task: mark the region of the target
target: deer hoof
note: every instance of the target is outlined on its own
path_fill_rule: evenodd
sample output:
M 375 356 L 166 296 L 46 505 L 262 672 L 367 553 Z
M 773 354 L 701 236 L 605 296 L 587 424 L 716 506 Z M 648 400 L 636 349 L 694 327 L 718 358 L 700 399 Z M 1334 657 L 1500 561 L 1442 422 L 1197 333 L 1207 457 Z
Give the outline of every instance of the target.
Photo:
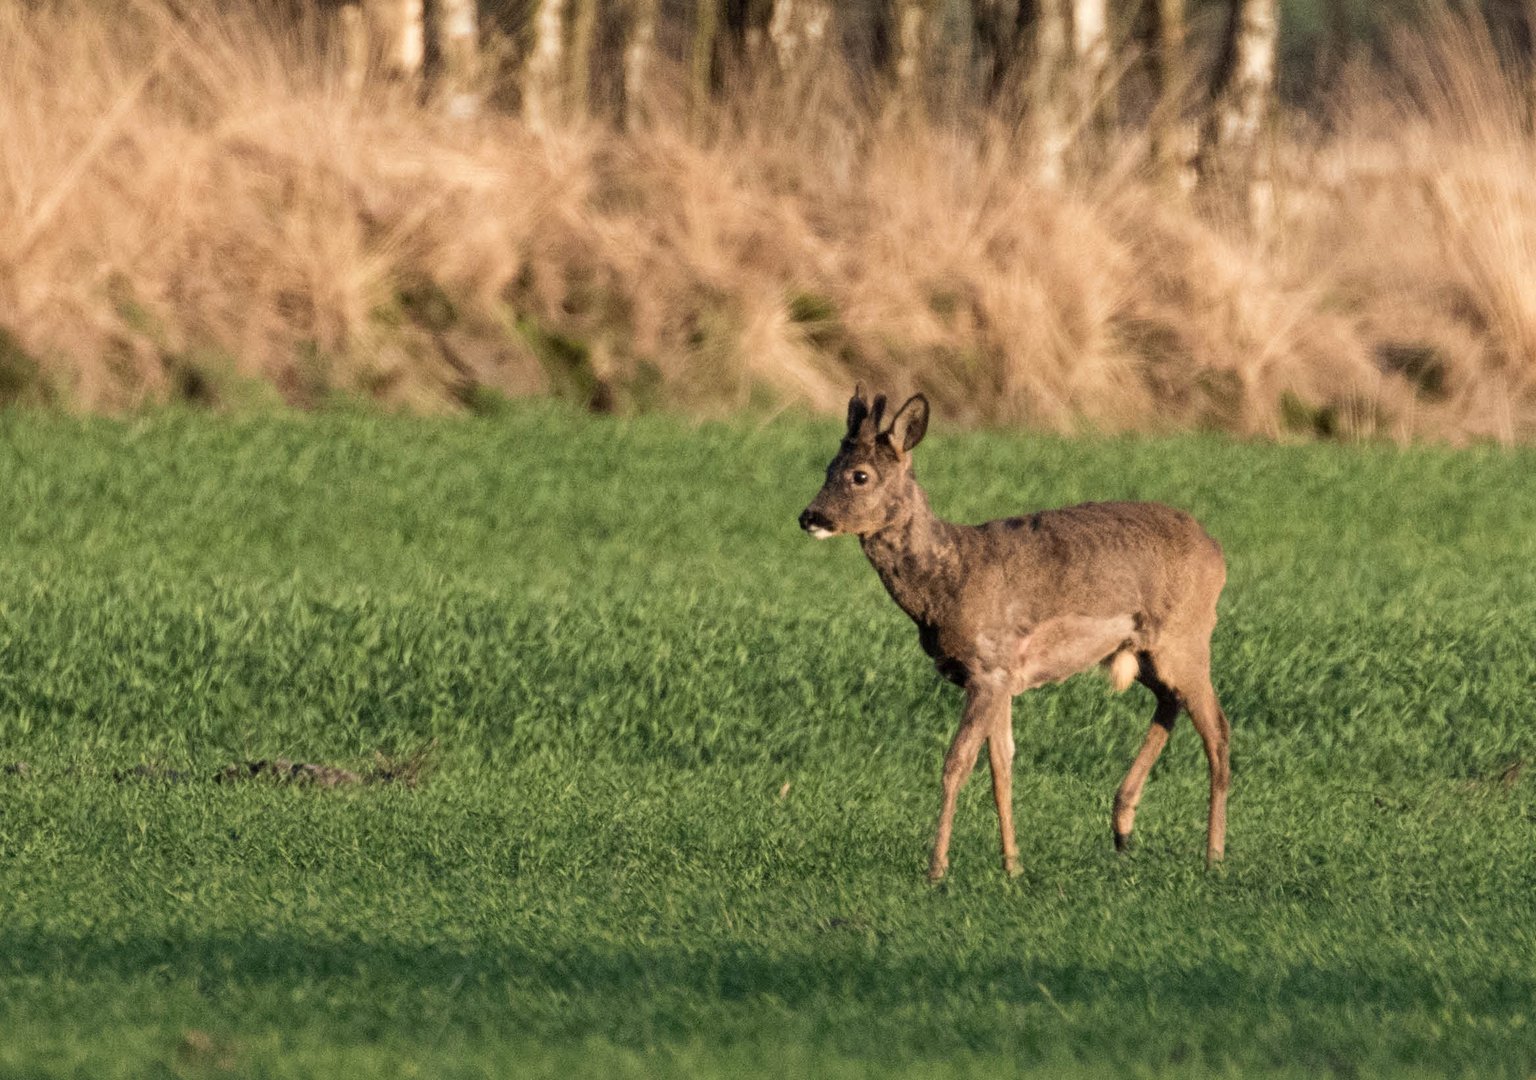
M 1114 833 L 1114 845 L 1117 852 L 1124 852 L 1128 849 L 1130 841 L 1130 832 L 1122 833 L 1118 831 Z
M 1023 871 L 1017 856 L 1006 856 L 1003 861 L 1003 867 L 1005 875 L 1010 878 L 1018 877 Z
M 946 866 L 934 864 L 936 865 L 931 865 L 927 873 L 927 879 L 930 884 L 938 884 L 942 882 L 946 876 L 947 870 Z

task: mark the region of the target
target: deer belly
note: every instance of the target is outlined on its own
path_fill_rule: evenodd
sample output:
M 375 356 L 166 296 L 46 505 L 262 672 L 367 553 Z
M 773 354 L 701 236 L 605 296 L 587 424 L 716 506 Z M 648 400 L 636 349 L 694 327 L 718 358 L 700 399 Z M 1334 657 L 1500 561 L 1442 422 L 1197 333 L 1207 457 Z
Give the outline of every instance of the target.
M 1134 615 L 1127 614 L 1106 617 L 1084 616 L 1063 616 L 1044 621 L 1018 639 L 1011 669 L 1013 693 L 1017 693 L 1039 686 L 1063 681 L 1073 675 L 1101 663 L 1117 651 L 1132 644 L 1136 626 Z

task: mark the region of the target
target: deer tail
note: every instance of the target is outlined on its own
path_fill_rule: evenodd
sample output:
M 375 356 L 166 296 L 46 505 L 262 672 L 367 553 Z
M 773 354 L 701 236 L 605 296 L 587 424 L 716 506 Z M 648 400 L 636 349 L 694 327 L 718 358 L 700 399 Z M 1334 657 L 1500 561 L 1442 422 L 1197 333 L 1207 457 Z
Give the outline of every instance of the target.
M 1114 654 L 1107 663 L 1113 688 L 1117 692 L 1122 692 L 1129 688 L 1139 671 L 1139 662 L 1134 652 L 1129 649 L 1121 649 Z

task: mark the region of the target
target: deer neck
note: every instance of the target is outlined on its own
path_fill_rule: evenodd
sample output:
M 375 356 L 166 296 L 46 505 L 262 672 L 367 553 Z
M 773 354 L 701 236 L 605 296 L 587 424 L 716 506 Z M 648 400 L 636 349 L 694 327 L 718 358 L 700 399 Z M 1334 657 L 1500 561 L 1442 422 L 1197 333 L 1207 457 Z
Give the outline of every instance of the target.
M 876 531 L 860 537 L 861 547 L 894 601 L 921 626 L 939 623 L 949 600 L 958 590 L 961 568 L 955 526 L 942 520 L 932 512 L 925 494 L 915 481 L 911 481 L 911 490 L 904 512 L 889 524 Z

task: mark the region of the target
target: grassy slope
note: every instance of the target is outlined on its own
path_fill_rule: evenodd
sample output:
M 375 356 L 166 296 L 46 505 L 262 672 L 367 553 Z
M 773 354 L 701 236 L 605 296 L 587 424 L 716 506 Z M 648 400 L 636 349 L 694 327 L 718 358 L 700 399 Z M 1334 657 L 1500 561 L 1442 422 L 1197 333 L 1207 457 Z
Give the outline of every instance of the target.
M 1208 439 L 1098 441 L 935 435 L 919 454 L 938 508 L 961 521 L 1094 496 L 1160 497 L 1192 508 L 1226 544 L 1233 569 L 1216 642 L 1217 684 L 1236 729 L 1228 869 L 1200 872 L 1205 766 L 1185 724 L 1149 784 L 1132 857 L 1109 852 L 1107 804 L 1151 712 L 1144 690 L 1113 697 L 1102 680 L 1082 679 L 1020 700 L 1018 810 L 1026 875 L 1001 880 L 984 773 L 965 792 L 947 888 L 921 883 L 940 757 L 958 710 L 852 544 L 804 541 L 792 518 L 817 485 L 836 432 L 801 422 L 686 428 L 672 421 L 597 422 L 541 407 L 475 423 L 329 416 L 237 419 L 168 415 L 127 423 L 0 414 L 0 763 L 26 759 L 30 777 L 0 777 L 0 1074 L 430 1075 L 687 1072 L 957 1075 L 1038 1067 L 1051 1074 L 1256 1072 L 1528 1074 L 1536 1065 L 1536 787 L 1504 768 L 1535 757 L 1536 502 L 1530 453 L 1255 446 Z M 335 791 L 112 781 L 111 770 L 146 760 L 209 774 L 231 759 L 277 754 L 361 764 L 374 749 L 402 753 L 438 738 L 438 771 L 420 788 Z

